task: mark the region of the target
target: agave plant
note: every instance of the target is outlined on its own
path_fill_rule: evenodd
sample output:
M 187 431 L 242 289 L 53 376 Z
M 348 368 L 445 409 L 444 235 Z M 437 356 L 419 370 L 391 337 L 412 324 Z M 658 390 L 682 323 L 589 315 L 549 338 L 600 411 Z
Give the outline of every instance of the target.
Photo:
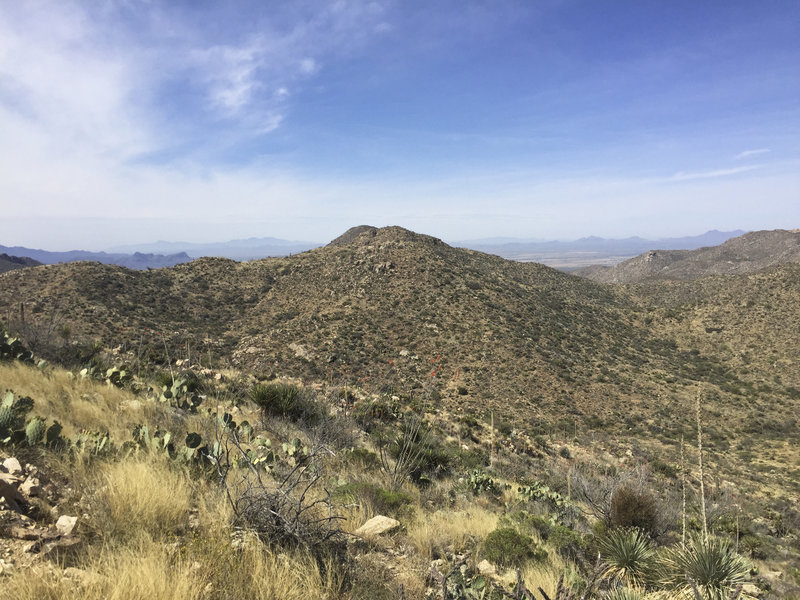
M 628 587 L 620 587 L 610 591 L 604 596 L 604 600 L 643 600 L 645 597 L 641 591 L 637 589 Z
M 604 569 L 602 576 L 614 581 L 627 583 L 635 587 L 643 586 L 650 578 L 654 565 L 655 552 L 652 541 L 642 530 L 634 528 L 618 528 L 610 531 L 598 541 L 598 548 L 603 561 Z
M 727 600 L 747 582 L 750 566 L 747 560 L 733 550 L 729 541 L 721 538 L 710 538 L 705 542 L 701 536 L 694 536 L 685 548 L 668 548 L 661 555 L 658 570 L 659 583 L 665 588 L 682 594 L 689 598 L 695 597 L 699 600 Z

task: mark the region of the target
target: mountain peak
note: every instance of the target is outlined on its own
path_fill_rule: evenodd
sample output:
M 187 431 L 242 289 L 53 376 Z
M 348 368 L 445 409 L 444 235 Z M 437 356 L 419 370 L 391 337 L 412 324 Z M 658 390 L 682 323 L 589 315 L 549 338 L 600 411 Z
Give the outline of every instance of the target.
M 351 228 L 330 242 L 327 246 L 343 246 L 355 244 L 366 244 L 408 241 L 419 242 L 423 242 L 431 244 L 442 244 L 443 242 L 437 238 L 423 234 L 419 234 L 399 226 L 388 226 L 379 228 L 367 225 L 359 225 Z

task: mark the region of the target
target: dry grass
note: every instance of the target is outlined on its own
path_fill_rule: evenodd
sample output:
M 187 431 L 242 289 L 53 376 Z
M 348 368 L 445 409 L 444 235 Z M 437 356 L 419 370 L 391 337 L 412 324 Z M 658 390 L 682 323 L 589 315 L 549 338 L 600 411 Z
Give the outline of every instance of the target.
M 127 460 L 102 465 L 96 477 L 94 500 L 96 504 L 91 522 L 97 532 L 104 536 L 135 538 L 139 532 L 152 536 L 177 532 L 185 525 L 191 504 L 192 490 L 185 473 L 176 469 L 160 456 L 152 455 L 131 456 Z
M 475 505 L 470 511 L 451 511 L 443 510 L 432 513 L 419 513 L 416 521 L 408 527 L 408 535 L 418 552 L 428 560 L 444 556 L 445 549 L 451 547 L 457 550 L 465 549 L 476 541 L 482 539 L 497 527 L 498 515 Z
M 64 426 L 64 436 L 71 437 L 82 429 L 108 431 L 114 440 L 130 439 L 130 428 L 132 424 L 157 420 L 164 408 L 153 403 L 139 400 L 128 391 L 89 379 L 73 378 L 67 370 L 49 368 L 45 371 L 18 363 L 2 363 L 0 367 L 0 388 L 13 390 L 17 395 L 31 397 L 34 401 L 33 413 L 48 418 L 48 423 L 57 420 Z
M 336 569 L 329 564 L 326 577 L 311 559 L 305 556 L 274 554 L 256 541 L 249 542 L 240 550 L 233 549 L 228 540 L 215 540 L 202 547 L 192 547 L 190 551 L 171 552 L 166 545 L 149 541 L 132 548 L 105 548 L 80 570 L 70 569 L 66 573 L 53 569 L 16 574 L 4 580 L 3 591 L 15 600 L 138 600 L 148 598 L 169 598 L 173 600 L 196 600 L 201 598 L 299 600 L 314 598 L 334 600 L 341 597 L 341 582 L 336 576 Z
M 551 598 L 555 597 L 557 585 L 560 577 L 565 574 L 566 584 L 570 584 L 574 570 L 571 565 L 564 560 L 557 552 L 550 550 L 546 563 L 529 563 L 521 570 L 521 574 L 527 588 L 530 590 L 536 591 L 540 586 Z

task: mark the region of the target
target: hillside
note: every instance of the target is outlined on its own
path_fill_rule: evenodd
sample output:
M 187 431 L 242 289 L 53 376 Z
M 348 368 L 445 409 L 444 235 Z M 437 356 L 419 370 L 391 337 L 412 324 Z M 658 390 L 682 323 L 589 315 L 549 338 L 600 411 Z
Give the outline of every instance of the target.
M 604 283 L 633 283 L 652 280 L 689 280 L 711 275 L 738 275 L 751 273 L 777 265 L 800 262 L 800 230 L 775 230 L 751 232 L 728 240 L 720 245 L 691 250 L 652 250 L 611 267 L 594 266 L 573 271 L 577 275 Z
M 0 281 L 0 310 L 13 330 L 21 331 L 39 353 L 58 355 L 78 340 L 89 339 L 133 356 L 199 357 L 256 373 L 289 375 L 326 384 L 331 389 L 357 387 L 373 393 L 389 391 L 426 401 L 456 413 L 496 414 L 525 428 L 546 429 L 559 423 L 614 430 L 622 426 L 647 428 L 667 417 L 670 426 L 657 426 L 657 435 L 670 444 L 687 417 L 679 407 L 692 399 L 700 383 L 717 397 L 749 399 L 715 426 L 726 430 L 747 427 L 753 418 L 781 419 L 782 404 L 800 389 L 797 369 L 790 368 L 775 382 L 774 364 L 797 365 L 797 347 L 786 327 L 800 311 L 797 273 L 788 268 L 776 272 L 774 282 L 767 286 L 756 277 L 712 279 L 695 285 L 666 284 L 657 290 L 605 286 L 533 263 L 518 263 L 473 251 L 453 248 L 437 239 L 394 227 L 379 229 L 364 227 L 352 230 L 328 246 L 287 258 L 238 263 L 225 259 L 202 259 L 167 269 L 143 272 L 92 263 L 74 263 L 6 273 Z M 744 370 L 742 356 L 755 357 Z
M 3 253 L 0 256 L 0 274 L 12 270 L 27 267 L 41 265 L 40 262 L 25 256 L 13 256 Z
M 402 581 L 421 599 L 430 567 L 463 551 L 481 551 L 491 531 L 511 524 L 548 548 L 546 567 L 525 571 L 526 582 L 541 579 L 553 595 L 558 574 L 570 569 L 588 578 L 596 553 L 592 541 L 610 521 L 611 493 L 635 481 L 659 507 L 659 544 L 678 544 L 681 440 L 696 436 L 694 402 L 700 397 L 710 519 L 721 536 L 746 531 L 741 543 L 771 574 L 758 580 L 762 589 L 793 590 L 799 546 L 793 528 L 800 518 L 792 503 L 800 492 L 800 422 L 800 349 L 796 343 L 800 317 L 800 265 L 786 264 L 752 274 L 610 286 L 545 267 L 452 247 L 435 238 L 394 227 L 359 226 L 323 247 L 289 257 L 248 262 L 206 258 L 160 270 L 140 271 L 87 262 L 19 269 L 0 275 L 0 319 L 38 355 L 79 369 L 90 360 L 102 379 L 108 365 L 124 365 L 137 377 L 122 400 L 114 387 L 63 372 L 13 366 L 0 368 L 1 386 L 32 397 L 78 441 L 87 429 L 110 434 L 124 461 L 145 459 L 122 452 L 131 430 L 144 420 L 179 442 L 195 429 L 207 440 L 219 434 L 219 406 L 272 441 L 271 461 L 297 463 L 291 441 L 339 440 L 326 483 L 348 490 L 337 510 L 356 510 L 348 532 L 382 510 L 402 519 L 405 531 L 389 541 L 352 546 L 348 553 L 380 570 L 395 599 Z M 437 484 L 403 484 L 414 510 L 397 508 L 379 485 L 398 490 L 378 456 L 384 427 L 410 408 L 424 416 L 436 439 L 427 476 Z M 299 385 L 317 408 L 343 420 L 317 422 L 306 416 L 258 415 L 252 402 L 260 385 L 275 380 Z M 171 385 L 188 365 L 204 397 L 201 411 L 193 411 L 160 397 L 159 385 Z M 114 462 L 97 462 L 95 476 L 65 474 L 91 503 L 103 477 L 128 477 Z M 193 476 L 191 471 L 159 468 L 166 444 L 153 437 L 152 470 L 173 486 Z M 230 553 L 231 515 L 212 528 L 197 525 L 188 538 L 200 532 Z M 89 516 L 96 546 L 113 555 L 101 514 Z M 206 578 L 221 586 L 212 552 L 201 546 L 198 561 Z M 216 473 L 197 485 L 196 493 L 220 502 Z M 525 499 L 518 495 L 533 482 L 557 493 Z M 568 515 L 546 503 L 566 497 L 581 505 Z M 90 566 L 112 585 L 105 559 Z M 698 502 L 690 499 L 691 529 L 698 530 Z M 167 534 L 182 541 L 186 529 L 173 523 Z M 214 522 L 201 502 L 199 521 Z M 563 528 L 548 541 L 550 527 Z
M 635 380 L 643 368 L 682 372 L 670 339 L 654 337 L 643 321 L 642 309 L 626 294 L 532 263 L 518 263 L 472 251 L 452 248 L 439 240 L 397 228 L 368 228 L 348 233 L 328 246 L 288 258 L 239 263 L 223 259 L 203 259 L 160 271 L 139 272 L 91 263 L 76 263 L 5 275 L 0 293 L 0 309 L 18 329 L 23 323 L 31 338 L 44 342 L 51 322 L 68 326 L 74 338 L 88 337 L 109 345 L 135 349 L 144 337 L 166 339 L 171 346 L 209 352 L 243 369 L 267 372 L 276 370 L 311 379 L 362 385 L 372 390 L 395 388 L 405 393 L 434 387 L 452 405 L 475 411 L 523 405 L 527 411 L 508 410 L 509 414 L 531 422 L 540 419 L 547 403 L 560 403 L 559 413 L 606 413 L 605 400 L 618 394 L 619 382 Z

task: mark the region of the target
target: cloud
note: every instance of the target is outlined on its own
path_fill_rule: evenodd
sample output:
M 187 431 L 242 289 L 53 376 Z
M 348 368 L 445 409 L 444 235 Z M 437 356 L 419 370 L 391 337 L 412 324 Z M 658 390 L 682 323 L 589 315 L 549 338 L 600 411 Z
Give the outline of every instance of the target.
M 679 172 L 670 177 L 670 181 L 682 181 L 706 179 L 710 179 L 722 177 L 726 177 L 753 170 L 760 168 L 759 166 L 745 166 L 735 168 L 714 170 L 701 172 Z
M 768 148 L 762 148 L 758 149 L 748 150 L 738 153 L 734 158 L 734 160 L 738 160 L 761 154 L 769 153 L 772 150 Z
M 216 147 L 224 151 L 278 128 L 291 112 L 291 102 L 306 81 L 320 75 L 322 57 L 327 62 L 369 40 L 385 15 L 381 3 L 361 1 L 340 2 L 326 8 L 300 2 L 257 10 L 247 17 L 233 20 L 219 6 L 152 1 L 139 3 L 108 1 L 100 9 L 75 0 L 0 3 L 0 128 L 41 143 L 31 156 L 100 155 L 122 162 L 149 155 L 170 154 L 170 149 L 182 148 L 181 159 L 213 160 Z M 4 136 L 0 152 L 13 154 L 19 142 Z

